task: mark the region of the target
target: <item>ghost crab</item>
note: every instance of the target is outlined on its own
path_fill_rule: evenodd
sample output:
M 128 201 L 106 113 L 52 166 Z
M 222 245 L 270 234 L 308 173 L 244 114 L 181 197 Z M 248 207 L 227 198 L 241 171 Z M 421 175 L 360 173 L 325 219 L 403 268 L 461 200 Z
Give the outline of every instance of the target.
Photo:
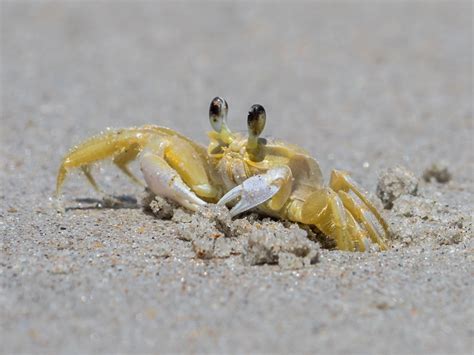
M 215 97 L 210 104 L 209 117 L 213 131 L 209 132 L 210 143 L 207 148 L 168 128 L 153 125 L 106 131 L 85 141 L 71 150 L 62 161 L 57 177 L 56 196 L 60 194 L 62 185 L 69 171 L 75 168 L 81 169 L 91 185 L 98 191 L 100 190 L 90 171 L 91 164 L 107 158 L 112 158 L 114 164 L 134 182 L 142 183 L 128 168 L 128 162 L 140 158 L 140 167 L 148 187 L 154 194 L 173 200 L 182 206 L 193 211 L 208 203 L 227 205 L 237 201 L 230 210 L 232 216 L 254 209 L 263 214 L 315 227 L 326 236 L 334 240 L 338 249 L 352 251 L 366 251 L 371 245 L 385 251 L 388 232 L 387 224 L 376 208 L 347 173 L 333 169 L 328 186 L 324 186 L 321 172 L 317 161 L 299 147 L 281 141 L 261 138 L 267 115 L 262 105 L 252 105 L 248 115 L 248 136 L 232 132 L 227 125 L 228 104 L 223 98 Z

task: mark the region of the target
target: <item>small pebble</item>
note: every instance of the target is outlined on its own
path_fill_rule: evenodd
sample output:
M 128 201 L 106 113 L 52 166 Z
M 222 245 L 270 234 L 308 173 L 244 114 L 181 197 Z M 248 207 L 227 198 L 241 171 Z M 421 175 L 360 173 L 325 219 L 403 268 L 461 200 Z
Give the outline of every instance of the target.
M 381 175 L 378 182 L 376 192 L 377 195 L 380 199 L 386 209 L 392 209 L 394 201 L 403 195 L 416 195 L 418 188 L 418 180 L 414 174 L 406 168 L 402 166 L 396 166 L 396 167 L 385 170 Z
M 436 162 L 438 163 L 433 163 L 431 166 L 424 170 L 422 178 L 427 182 L 431 182 L 433 178 L 438 182 L 441 183 L 445 183 L 449 182 L 452 178 L 452 175 L 448 169 L 446 163 L 442 162 Z
M 151 211 L 157 218 L 167 220 L 171 219 L 173 217 L 175 209 L 178 207 L 175 203 L 159 196 L 155 196 L 149 203 L 146 207 L 150 209 Z

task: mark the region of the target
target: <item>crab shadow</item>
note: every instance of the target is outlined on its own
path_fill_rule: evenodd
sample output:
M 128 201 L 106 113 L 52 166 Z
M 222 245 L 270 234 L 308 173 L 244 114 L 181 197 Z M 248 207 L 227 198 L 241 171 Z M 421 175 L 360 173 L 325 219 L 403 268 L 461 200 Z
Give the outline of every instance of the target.
M 129 195 L 120 195 L 116 196 L 112 195 L 108 195 L 101 199 L 95 198 L 77 198 L 73 200 L 80 205 L 65 208 L 65 211 L 84 210 L 114 209 L 137 209 L 142 208 L 136 197 Z

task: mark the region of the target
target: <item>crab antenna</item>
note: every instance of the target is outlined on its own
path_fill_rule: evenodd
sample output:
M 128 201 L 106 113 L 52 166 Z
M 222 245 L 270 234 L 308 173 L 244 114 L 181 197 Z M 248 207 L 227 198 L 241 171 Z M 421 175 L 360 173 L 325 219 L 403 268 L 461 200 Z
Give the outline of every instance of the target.
M 248 116 L 247 122 L 248 128 L 248 137 L 247 144 L 246 148 L 250 155 L 255 157 L 259 155 L 261 145 L 259 137 L 263 130 L 265 126 L 266 118 L 266 113 L 264 107 L 258 104 L 254 104 L 250 109 Z
M 219 97 L 215 97 L 211 102 L 209 109 L 209 117 L 211 125 L 216 132 L 219 133 L 220 138 L 225 144 L 229 144 L 233 141 L 234 137 L 227 125 L 228 104 L 223 98 Z

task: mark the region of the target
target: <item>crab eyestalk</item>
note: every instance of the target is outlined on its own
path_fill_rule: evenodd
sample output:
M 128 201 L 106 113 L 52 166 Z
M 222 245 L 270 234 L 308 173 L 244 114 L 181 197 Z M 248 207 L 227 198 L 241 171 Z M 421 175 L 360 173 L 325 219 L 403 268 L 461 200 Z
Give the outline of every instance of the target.
M 254 158 L 258 157 L 262 151 L 261 146 L 261 141 L 259 138 L 265 126 L 266 118 L 266 113 L 264 107 L 258 104 L 256 104 L 251 107 L 249 112 L 247 121 L 248 129 L 248 137 L 247 144 L 246 148 L 248 153 Z
M 233 141 L 234 137 L 227 125 L 228 104 L 223 98 L 219 97 L 215 97 L 210 103 L 209 112 L 209 119 L 212 127 L 218 134 L 219 132 L 219 137 L 225 144 L 229 144 Z

